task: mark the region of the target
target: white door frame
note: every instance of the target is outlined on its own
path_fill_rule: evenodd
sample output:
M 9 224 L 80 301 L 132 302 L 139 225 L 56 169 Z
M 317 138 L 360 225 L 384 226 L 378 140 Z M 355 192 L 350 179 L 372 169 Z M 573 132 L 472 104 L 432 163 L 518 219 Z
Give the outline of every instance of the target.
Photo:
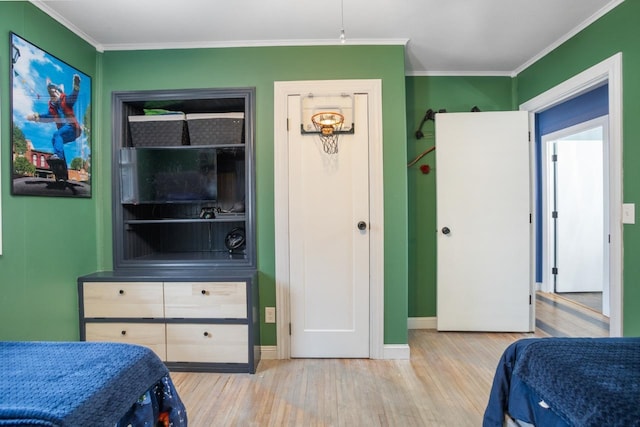
M 370 348 L 369 357 L 373 359 L 384 359 L 384 232 L 382 116 L 382 81 L 373 80 L 339 80 L 274 82 L 274 194 L 276 285 L 277 359 L 290 359 L 290 337 L 289 333 L 290 313 L 289 236 L 288 217 L 289 201 L 288 186 L 289 180 L 287 122 L 287 97 L 293 95 L 312 93 L 368 93 L 369 123 L 359 125 L 369 126 L 369 182 L 370 204 L 369 226 L 370 236 Z
M 623 284 L 622 272 L 623 266 L 622 253 L 623 247 L 622 212 L 622 53 L 618 53 L 564 82 L 528 101 L 520 105 L 520 109 L 530 112 L 530 129 L 535 129 L 535 114 L 570 99 L 608 81 L 609 125 L 609 220 L 610 242 L 609 260 L 610 310 L 610 336 L 622 336 L 623 327 L 622 322 L 622 306 Z M 532 265 L 535 265 L 535 239 L 532 239 Z M 535 191 L 532 191 L 532 203 L 535 215 L 542 214 L 535 212 Z M 534 150 L 531 157 L 534 168 L 536 158 Z

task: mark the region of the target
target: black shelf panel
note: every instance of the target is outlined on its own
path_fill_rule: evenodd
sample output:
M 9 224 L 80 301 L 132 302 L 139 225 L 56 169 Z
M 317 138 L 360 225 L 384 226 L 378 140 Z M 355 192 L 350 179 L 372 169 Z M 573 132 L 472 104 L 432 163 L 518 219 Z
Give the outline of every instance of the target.
M 208 363 L 186 362 L 168 362 L 164 362 L 168 369 L 172 372 L 201 372 L 224 373 L 244 373 L 255 374 L 257 366 L 257 361 L 255 364 L 247 363 Z
M 192 261 L 226 261 L 230 263 L 235 260 L 245 260 L 247 256 L 244 252 L 230 252 L 227 250 L 216 250 L 214 251 L 204 251 L 182 252 L 156 252 L 143 256 L 133 258 L 129 261 L 146 262 L 167 262 L 167 263 L 178 260 L 183 262 Z
M 245 143 L 222 144 L 218 144 L 214 142 L 210 144 L 200 144 L 178 145 L 170 146 L 164 145 L 152 146 L 140 146 L 122 147 L 122 149 L 131 150 L 183 150 L 206 149 L 212 149 L 230 151 L 238 151 L 245 150 Z
M 152 225 L 154 224 L 165 225 L 173 223 L 179 224 L 182 223 L 210 223 L 233 222 L 241 222 L 245 221 L 245 216 L 226 216 L 224 217 L 218 217 L 210 219 L 192 218 L 174 218 L 152 219 L 144 219 L 128 220 L 124 221 L 124 225 Z

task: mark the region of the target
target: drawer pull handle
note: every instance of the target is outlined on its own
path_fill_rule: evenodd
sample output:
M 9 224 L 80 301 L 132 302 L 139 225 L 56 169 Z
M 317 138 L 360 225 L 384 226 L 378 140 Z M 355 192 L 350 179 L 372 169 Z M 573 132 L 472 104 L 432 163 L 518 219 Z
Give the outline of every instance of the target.
M 201 292 L 202 295 L 206 295 L 207 293 L 207 292 L 204 288 Z
M 120 289 L 119 292 L 120 295 L 124 295 L 125 291 L 122 289 Z
M 126 334 L 126 330 L 122 330 L 121 333 L 122 336 L 125 336 Z
M 203 335 L 205 336 L 203 337 L 208 337 L 211 335 L 209 333 L 205 331 Z

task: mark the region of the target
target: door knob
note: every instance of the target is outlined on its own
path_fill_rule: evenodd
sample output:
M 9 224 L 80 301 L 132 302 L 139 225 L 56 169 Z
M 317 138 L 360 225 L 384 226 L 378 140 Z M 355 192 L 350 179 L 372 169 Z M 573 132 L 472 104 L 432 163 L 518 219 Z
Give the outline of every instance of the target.
M 362 230 L 366 230 L 367 226 L 366 222 L 362 221 L 359 221 L 357 224 L 357 228 L 362 231 Z
M 450 230 L 448 227 L 443 227 L 442 229 L 442 233 L 446 235 L 450 234 L 451 231 Z

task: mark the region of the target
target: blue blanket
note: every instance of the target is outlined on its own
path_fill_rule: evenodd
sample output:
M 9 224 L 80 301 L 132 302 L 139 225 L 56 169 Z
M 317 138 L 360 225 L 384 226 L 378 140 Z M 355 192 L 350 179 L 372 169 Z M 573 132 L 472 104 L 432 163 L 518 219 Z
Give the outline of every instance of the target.
M 111 343 L 67 342 L 1 342 L 0 347 L 0 425 L 39 426 L 72 426 L 113 427 L 154 385 L 161 384 L 163 379 L 168 379 L 168 370 L 159 358 L 148 348 L 134 345 Z M 178 409 L 182 414 L 186 426 L 186 415 L 178 398 Z
M 503 425 L 504 416 L 507 412 L 511 417 L 540 426 L 640 426 L 640 338 L 544 338 L 520 340 L 509 346 L 505 351 L 498 365 L 483 423 L 485 427 Z

